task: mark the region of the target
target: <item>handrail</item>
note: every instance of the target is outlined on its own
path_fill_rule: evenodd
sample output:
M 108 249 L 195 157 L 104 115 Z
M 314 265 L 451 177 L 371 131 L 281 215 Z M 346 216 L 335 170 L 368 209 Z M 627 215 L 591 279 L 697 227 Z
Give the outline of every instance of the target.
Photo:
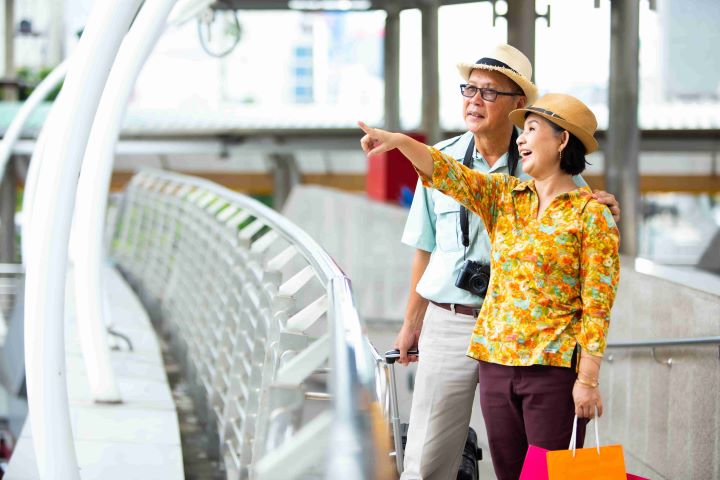
M 374 380 L 374 369 L 369 350 L 369 345 L 361 343 L 364 338 L 359 317 L 353 300 L 350 280 L 345 277 L 332 280 L 333 299 L 341 299 L 333 302 L 331 306 L 334 318 L 343 318 L 352 320 L 348 324 L 336 322 L 333 329 L 333 342 L 332 357 L 336 366 L 331 371 L 331 387 L 339 421 L 334 424 L 330 443 L 336 453 L 330 456 L 326 474 L 327 479 L 343 478 L 347 480 L 364 480 L 372 467 L 373 452 L 364 451 L 369 447 L 358 439 L 362 438 L 360 412 L 368 411 L 370 405 L 364 405 L 360 389 L 372 390 Z M 370 374 L 363 379 L 363 373 Z
M 172 251 L 175 274 L 169 274 L 171 287 L 160 286 L 158 291 L 148 275 L 152 269 L 132 263 L 133 254 L 147 260 L 151 254 L 146 249 L 159 248 L 152 234 L 137 235 L 138 229 L 148 232 L 153 230 L 149 222 L 156 222 L 168 231 L 181 235 L 173 220 L 174 215 L 182 214 L 184 223 L 191 221 L 185 216 L 199 210 L 210 212 L 207 217 L 192 217 L 193 225 L 199 221 L 206 228 L 212 228 L 203 222 L 219 221 L 221 226 L 235 218 L 247 219 L 253 217 L 258 220 L 238 230 L 240 237 L 249 239 L 262 230 L 252 226 L 258 223 L 283 244 L 290 244 L 298 259 L 302 258 L 307 266 L 284 283 L 278 292 L 281 297 L 293 287 L 283 288 L 310 268 L 327 296 L 326 311 L 327 331 L 319 338 L 304 337 L 311 342 L 309 346 L 290 353 L 289 359 L 279 358 L 282 366 L 269 389 L 280 389 L 280 396 L 288 397 L 288 388 L 308 372 L 321 367 L 313 358 L 329 357 L 331 367 L 328 378 L 333 410 L 313 421 L 284 443 L 273 443 L 284 438 L 275 431 L 269 432 L 267 444 L 276 445 L 259 457 L 254 454 L 263 450 L 264 438 L 256 438 L 251 463 L 242 465 L 253 470 L 256 479 L 284 477 L 295 478 L 308 462 L 325 461 L 325 477 L 334 479 L 341 475 L 349 480 L 373 478 L 377 449 L 370 429 L 369 412 L 376 401 L 375 389 L 376 371 L 363 325 L 354 302 L 350 280 L 325 250 L 309 235 L 276 211 L 253 199 L 201 178 L 155 169 L 146 168 L 130 183 L 124 207 L 124 222 L 118 237 L 118 264 L 139 287 L 160 299 L 162 311 L 174 316 L 173 303 L 178 288 L 187 288 L 187 281 L 179 279 L 183 247 L 188 245 L 179 237 L 167 244 Z M 288 416 L 287 409 L 272 406 L 272 398 L 267 408 L 273 417 Z M 242 288 L 251 296 L 257 292 L 252 281 Z M 251 264 L 244 267 L 263 269 L 257 259 L 249 258 Z M 220 246 L 228 239 L 212 236 L 212 243 Z M 232 429 L 232 417 L 222 421 L 223 429 Z M 299 446 L 304 453 L 302 459 L 293 456 Z M 256 243 L 263 244 L 268 233 L 262 233 Z M 266 414 L 254 416 L 254 422 L 261 423 Z M 222 207 L 231 214 L 222 221 Z M 188 320 L 178 317 L 181 330 Z M 235 252 L 249 248 L 249 244 L 234 248 Z M 249 458 L 232 458 L 234 465 Z M 184 312 L 193 307 L 184 303 L 180 307 Z M 286 334 L 299 336 L 290 328 Z M 163 313 L 163 321 L 173 318 Z M 187 271 L 195 277 L 203 274 Z M 211 254 L 218 257 L 219 250 Z M 228 238 L 238 238 L 235 233 Z
M 686 346 L 703 345 L 720 345 L 720 336 L 711 336 L 710 337 L 688 338 L 649 340 L 638 340 L 611 342 L 607 343 L 607 348 L 611 348 L 618 349 L 622 348 L 663 347 Z
M 709 337 L 687 338 L 649 340 L 637 340 L 610 342 L 607 344 L 607 348 L 612 349 L 649 348 L 650 348 L 653 360 L 657 363 L 670 367 L 673 363 L 673 358 L 669 357 L 664 360 L 657 359 L 656 348 L 663 348 L 683 346 L 697 346 L 718 345 L 718 357 L 720 360 L 720 336 L 711 336 Z M 612 354 L 607 357 L 608 362 L 612 362 L 614 358 Z
M 326 283 L 333 278 L 347 278 L 344 273 L 329 254 L 307 233 L 276 211 L 245 196 L 205 179 L 154 168 L 143 168 L 143 172 L 166 179 L 176 181 L 199 188 L 229 200 L 237 204 L 254 215 L 263 218 L 263 222 L 279 233 L 286 240 L 297 244 L 299 251 L 315 271 L 322 274 L 321 280 Z

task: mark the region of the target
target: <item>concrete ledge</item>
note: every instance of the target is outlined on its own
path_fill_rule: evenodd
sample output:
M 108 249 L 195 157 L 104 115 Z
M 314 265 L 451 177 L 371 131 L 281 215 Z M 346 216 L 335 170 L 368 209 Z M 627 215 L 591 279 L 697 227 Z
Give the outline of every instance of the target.
M 716 345 L 656 348 L 657 360 L 673 359 L 672 366 L 655 362 L 651 348 L 614 349 L 607 352 L 601 373 L 601 388 L 606 412 L 601 425 L 605 443 L 621 443 L 624 447 L 628 471 L 657 480 L 720 479 L 720 364 Z M 623 258 L 618 296 L 613 308 L 609 341 L 622 341 L 720 336 L 720 277 L 706 272 L 658 265 L 638 259 Z
M 120 405 L 95 404 L 92 400 L 76 329 L 74 293 L 72 274 L 68 276 L 66 296 L 66 365 L 73 434 L 82 479 L 184 479 L 184 472 L 178 420 L 173 399 L 164 369 L 159 343 L 148 317 L 140 302 L 119 274 L 112 267 L 106 267 L 107 281 L 113 328 L 131 339 L 135 351 L 130 352 L 122 345 L 123 351 L 111 352 L 113 366 L 123 401 Z M 13 480 L 39 480 L 29 418 L 19 439 L 5 478 Z
M 638 273 L 675 283 L 701 292 L 720 297 L 720 275 L 695 268 L 689 267 L 681 267 L 660 265 L 649 260 L 640 258 L 636 258 L 634 264 L 634 269 Z M 629 264 L 624 267 L 628 268 Z

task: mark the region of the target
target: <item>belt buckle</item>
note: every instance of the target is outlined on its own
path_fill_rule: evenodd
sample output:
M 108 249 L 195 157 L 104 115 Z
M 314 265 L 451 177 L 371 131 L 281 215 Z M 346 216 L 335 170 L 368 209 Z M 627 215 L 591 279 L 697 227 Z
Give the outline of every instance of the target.
M 455 314 L 456 316 L 455 305 L 457 304 L 451 303 L 450 304 L 450 310 L 454 316 Z

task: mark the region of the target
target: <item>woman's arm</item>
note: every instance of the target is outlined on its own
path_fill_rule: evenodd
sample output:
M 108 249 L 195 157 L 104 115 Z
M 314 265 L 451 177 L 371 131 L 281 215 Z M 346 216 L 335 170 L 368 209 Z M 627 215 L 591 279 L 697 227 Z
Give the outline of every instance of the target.
M 366 134 L 361 140 L 362 149 L 369 157 L 397 148 L 410 160 L 420 176 L 422 183 L 425 187 L 433 188 L 451 197 L 469 210 L 481 217 L 489 234 L 491 234 L 499 211 L 497 207 L 501 200 L 503 191 L 511 189 L 519 182 L 516 178 L 501 174 L 486 174 L 467 167 L 452 157 L 400 133 L 393 133 L 370 127 L 361 122 L 357 122 Z
M 577 340 L 585 353 L 597 357 L 602 357 L 606 346 L 606 337 L 610 319 L 610 312 L 615 298 L 620 269 L 619 248 L 619 232 L 608 208 L 594 201 L 590 201 L 583 212 L 582 223 L 580 262 L 580 279 L 582 307 L 581 327 Z
M 362 122 L 358 122 L 359 127 L 366 133 L 361 140 L 361 146 L 368 157 L 376 155 L 396 148 L 408 158 L 418 171 L 427 177 L 432 179 L 433 173 L 433 160 L 426 145 L 406 135 L 399 133 L 388 132 L 380 129 L 370 127 Z
M 595 415 L 595 408 L 602 415 L 602 402 L 599 390 L 599 373 L 603 354 L 605 349 L 611 309 L 615 298 L 620 269 L 619 252 L 619 232 L 609 210 L 604 206 L 595 202 L 590 202 L 583 213 L 583 225 L 581 249 L 581 295 L 583 307 L 580 333 L 577 338 L 581 351 L 578 367 L 578 379 L 573 390 L 576 412 L 579 417 L 589 418 Z

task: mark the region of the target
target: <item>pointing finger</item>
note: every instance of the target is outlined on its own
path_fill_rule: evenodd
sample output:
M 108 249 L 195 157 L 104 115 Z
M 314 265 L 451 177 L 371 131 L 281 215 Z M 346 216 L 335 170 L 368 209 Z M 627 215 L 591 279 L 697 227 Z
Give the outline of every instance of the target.
M 368 134 L 368 135 L 372 133 L 373 129 L 363 122 L 362 121 L 358 121 L 357 123 L 360 128 L 366 133 Z

